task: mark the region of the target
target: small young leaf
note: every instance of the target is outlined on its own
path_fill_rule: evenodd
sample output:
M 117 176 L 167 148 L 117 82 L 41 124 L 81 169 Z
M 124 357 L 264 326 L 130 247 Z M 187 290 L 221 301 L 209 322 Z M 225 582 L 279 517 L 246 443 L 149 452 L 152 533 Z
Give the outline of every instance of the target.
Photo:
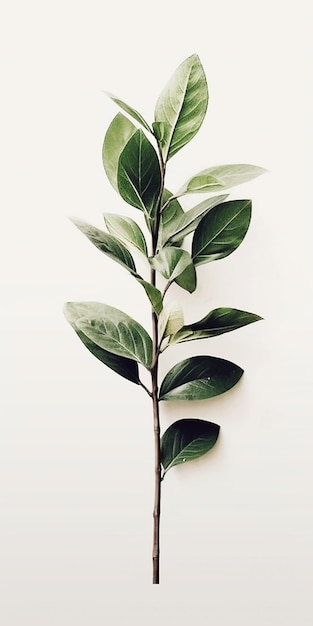
M 162 210 L 161 217 L 159 234 L 158 245 L 159 248 L 163 247 L 169 239 L 170 235 L 173 231 L 172 222 L 177 220 L 184 215 L 183 209 L 177 199 L 173 197 L 172 193 L 165 188 L 162 197 L 162 206 L 166 207 Z M 182 240 L 175 244 L 178 246 L 182 244 Z M 172 199 L 169 201 L 170 198 L 174 198 Z
M 128 141 L 137 130 L 136 126 L 127 118 L 119 112 L 111 123 L 106 133 L 102 150 L 102 158 L 105 171 L 110 182 L 114 189 L 118 192 L 118 184 L 117 180 L 118 164 L 119 158 Z
M 77 328 L 96 344 L 102 348 L 120 356 L 126 357 L 140 363 L 150 370 L 152 359 L 152 342 L 150 337 L 147 332 L 139 323 L 123 312 L 111 306 L 99 303 L 94 303 L 85 316 L 78 319 L 76 322 Z
M 165 87 L 157 101 L 155 112 L 155 121 L 158 123 L 163 123 L 161 139 L 160 143 L 162 151 L 163 159 L 165 162 L 170 158 L 192 139 L 198 131 L 204 119 L 208 103 L 208 89 L 205 75 L 201 64 L 198 55 L 194 54 L 181 63 L 176 70 L 168 83 Z
M 112 259 L 120 264 L 125 268 L 129 270 L 132 274 L 136 274 L 136 267 L 132 256 L 126 247 L 115 237 L 87 223 L 74 219 L 71 220 L 77 228 L 101 251 Z
M 154 269 L 158 271 L 167 279 L 172 281 L 184 271 L 192 262 L 190 255 L 187 251 L 174 247 L 167 247 L 162 249 L 153 257 L 149 258 L 149 262 Z
M 200 222 L 194 234 L 192 245 L 192 255 L 195 265 L 198 265 L 226 257 L 234 251 L 240 244 L 244 238 L 249 227 L 251 216 L 251 200 L 234 200 L 219 205 L 213 208 Z
M 129 243 L 135 247 L 147 257 L 147 246 L 145 238 L 140 228 L 136 222 L 130 218 L 110 213 L 104 213 L 104 218 L 106 226 L 110 234 L 127 243 Z
M 222 195 L 206 199 L 202 202 L 186 212 L 174 218 L 167 228 L 167 241 L 170 241 L 170 244 L 177 242 L 195 230 L 203 217 L 214 207 L 222 203 L 227 198 L 227 194 Z
M 163 301 L 161 292 L 154 286 L 140 277 L 136 277 L 136 279 L 144 288 L 148 297 L 157 316 L 160 314 L 163 308 Z
M 159 396 L 160 400 L 196 400 L 207 399 L 221 394 L 232 388 L 239 381 L 244 371 L 238 366 L 231 362 L 220 358 L 208 356 L 196 356 L 184 360 L 175 365 L 167 374 L 162 383 Z
M 140 113 L 130 106 L 112 94 L 108 92 L 104 92 L 110 97 L 120 108 L 126 112 L 138 122 L 147 130 L 151 133 L 153 132 L 151 128 Z
M 153 147 L 148 140 L 142 130 L 137 130 L 135 134 L 130 138 L 119 158 L 117 179 L 119 192 L 123 199 L 129 204 L 143 211 L 148 217 L 153 218 L 156 210 L 161 188 L 161 175 L 158 157 Z
M 78 319 L 87 315 L 90 308 L 92 309 L 95 303 L 91 302 L 67 302 L 64 308 L 64 313 L 66 318 L 79 338 L 91 354 L 111 369 L 123 377 L 136 384 L 139 384 L 139 374 L 138 365 L 135 361 L 109 352 L 100 347 L 90 339 L 77 327 L 76 323 Z
M 161 462 L 164 469 L 165 473 L 174 466 L 199 458 L 213 448 L 218 438 L 220 426 L 214 423 L 199 419 L 185 418 L 175 422 L 166 430 L 161 439 Z
M 168 336 L 173 335 L 179 331 L 182 327 L 184 323 L 184 318 L 182 309 L 179 303 L 175 301 L 171 301 L 165 305 L 159 317 L 158 334 L 160 340 Z
M 248 164 L 236 164 L 232 165 L 227 165 L 215 166 L 202 171 L 191 178 L 185 183 L 175 195 L 178 197 L 190 193 L 204 193 L 220 191 L 245 183 L 257 177 L 266 172 L 264 168 Z
M 170 338 L 170 344 L 179 343 L 199 339 L 211 338 L 234 330 L 263 319 L 263 318 L 255 314 L 232 308 L 224 308 L 220 307 L 213 310 L 200 320 L 195 323 L 183 326 L 177 333 Z

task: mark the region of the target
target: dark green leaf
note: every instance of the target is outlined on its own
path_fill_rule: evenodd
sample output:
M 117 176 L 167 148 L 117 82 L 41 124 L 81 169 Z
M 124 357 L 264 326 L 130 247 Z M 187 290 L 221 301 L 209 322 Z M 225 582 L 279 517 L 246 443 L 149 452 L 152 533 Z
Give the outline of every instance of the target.
M 185 418 L 175 422 L 166 430 L 161 439 L 161 462 L 164 469 L 165 473 L 174 466 L 199 458 L 213 448 L 218 438 L 220 429 L 219 425 L 200 419 Z
M 103 363 L 118 374 L 132 382 L 139 384 L 139 376 L 138 365 L 135 361 L 109 352 L 100 347 L 91 340 L 77 327 L 76 323 L 79 318 L 87 316 L 89 310 L 93 308 L 95 303 L 91 302 L 67 302 L 64 308 L 65 317 L 71 325 L 81 341 L 90 352 L 94 356 Z
M 178 276 L 192 263 L 190 255 L 187 251 L 174 247 L 165 247 L 158 252 L 154 257 L 149 258 L 150 263 L 153 268 L 158 271 L 167 279 L 172 281 Z
M 213 208 L 201 221 L 194 234 L 192 246 L 192 254 L 194 262 L 197 265 L 209 262 L 226 257 L 234 251 L 240 244 L 244 238 L 249 227 L 251 216 L 251 200 L 235 200 L 224 203 Z
M 227 198 L 226 194 L 206 199 L 202 202 L 186 212 L 172 220 L 167 229 L 167 236 L 171 244 L 181 240 L 183 238 L 195 230 L 203 217 L 214 207 L 222 203 Z
M 103 164 L 108 178 L 113 187 L 118 193 L 118 184 L 117 180 L 118 164 L 119 158 L 129 139 L 137 130 L 136 126 L 127 118 L 119 112 L 111 123 L 106 133 L 103 145 L 102 154 Z
M 170 158 L 192 139 L 198 131 L 204 119 L 208 103 L 208 89 L 205 75 L 201 64 L 198 55 L 194 54 L 181 63 L 176 70 L 158 99 L 155 111 L 155 122 L 163 124 L 162 130 L 160 142 L 163 158 L 165 162 Z
M 153 147 L 141 130 L 137 130 L 136 132 L 129 140 L 120 156 L 118 166 L 118 186 L 120 194 L 125 201 L 131 205 L 145 212 L 147 216 L 153 218 L 156 210 L 160 193 L 161 183 L 161 175 L 158 157 Z
M 182 288 L 191 293 L 195 291 L 197 284 L 197 279 L 195 267 L 193 263 L 190 263 L 185 269 L 179 276 L 175 278 L 175 282 Z
M 126 112 L 138 122 L 147 130 L 152 133 L 153 132 L 151 128 L 140 113 L 130 106 L 112 94 L 108 92 L 105 92 L 120 108 Z
M 198 322 L 184 326 L 174 335 L 170 339 L 171 344 L 193 340 L 213 337 L 232 331 L 262 319 L 263 318 L 255 314 L 232 308 L 216 308 Z
M 133 360 L 139 362 L 149 370 L 151 366 L 152 356 L 152 342 L 150 337 L 146 331 L 139 323 L 123 312 L 111 306 L 99 303 L 93 303 L 86 316 L 79 318 L 76 322 L 77 327 L 81 331 L 98 346 L 113 353 Z
M 188 180 L 175 195 L 178 197 L 190 193 L 204 193 L 221 191 L 249 181 L 257 177 L 266 172 L 264 168 L 248 164 L 235 164 L 231 165 L 224 165 L 212 167 L 204 170 L 200 172 Z
M 163 304 L 162 295 L 160 291 L 154 286 L 150 283 L 144 280 L 140 277 L 136 277 L 136 279 L 144 288 L 150 301 L 155 312 L 158 316 L 161 312 L 163 308 Z
M 160 390 L 160 400 L 198 400 L 205 399 L 219 395 L 230 389 L 238 382 L 244 372 L 240 367 L 229 361 L 219 358 L 208 356 L 196 356 L 184 360 L 177 364 L 168 372 L 163 381 Z
M 74 219 L 71 220 L 75 225 L 98 249 L 128 270 L 132 273 L 136 273 L 136 267 L 132 256 L 126 247 L 115 237 L 87 223 Z
M 140 228 L 136 222 L 130 218 L 110 213 L 104 213 L 104 218 L 106 226 L 110 234 L 121 240 L 131 244 L 146 256 L 147 256 L 147 247 L 145 238 Z

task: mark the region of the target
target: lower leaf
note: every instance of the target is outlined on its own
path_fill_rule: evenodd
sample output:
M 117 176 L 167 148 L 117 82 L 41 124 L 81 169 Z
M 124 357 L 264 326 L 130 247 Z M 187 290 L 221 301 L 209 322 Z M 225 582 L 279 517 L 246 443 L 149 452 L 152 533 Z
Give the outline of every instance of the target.
M 86 314 L 88 310 L 88 303 L 67 303 L 64 308 L 64 313 L 66 318 L 79 338 L 92 355 L 121 376 L 134 383 L 139 385 L 139 373 L 138 364 L 134 360 L 111 353 L 96 344 L 81 331 L 80 331 L 76 325 L 76 320 Z
M 161 439 L 161 462 L 164 469 L 165 473 L 172 467 L 195 459 L 200 457 L 210 450 L 216 443 L 220 430 L 220 426 L 214 423 L 198 419 L 187 418 L 179 420 L 171 425 L 165 432 Z

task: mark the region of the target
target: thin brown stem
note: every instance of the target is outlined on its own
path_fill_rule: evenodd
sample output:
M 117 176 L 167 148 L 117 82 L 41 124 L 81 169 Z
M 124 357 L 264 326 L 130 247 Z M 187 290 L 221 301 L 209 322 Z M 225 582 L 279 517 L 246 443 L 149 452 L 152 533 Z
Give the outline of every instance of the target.
M 159 584 L 160 578 L 160 522 L 161 500 L 161 457 L 159 404 L 158 393 L 158 366 L 160 351 L 158 332 L 158 318 L 154 310 L 152 310 L 152 333 L 153 349 L 151 373 L 151 377 L 152 389 L 151 393 L 153 408 L 154 442 L 154 462 L 155 466 L 154 497 L 153 520 L 153 548 L 152 552 L 153 572 L 153 584 Z M 162 159 L 162 155 L 160 150 L 160 159 L 161 175 L 162 179 L 154 228 L 152 234 L 152 254 L 155 255 L 157 251 L 161 214 L 162 197 L 164 188 L 165 166 Z M 151 269 L 151 284 L 156 287 L 156 273 L 154 269 Z

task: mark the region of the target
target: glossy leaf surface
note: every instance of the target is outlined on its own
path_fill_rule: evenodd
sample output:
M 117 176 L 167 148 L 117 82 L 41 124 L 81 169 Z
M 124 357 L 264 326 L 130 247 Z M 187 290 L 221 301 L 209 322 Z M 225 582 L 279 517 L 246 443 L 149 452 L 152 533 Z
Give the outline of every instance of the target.
M 132 107 L 114 95 L 108 92 L 105 93 L 120 107 L 120 108 L 126 112 L 134 119 L 138 122 L 147 130 L 152 133 L 152 129 L 140 113 Z
M 129 140 L 120 156 L 118 166 L 118 186 L 119 192 L 123 199 L 129 204 L 145 212 L 149 217 L 153 217 L 155 213 L 160 192 L 161 182 L 161 175 L 158 157 L 153 147 L 148 140 L 142 130 L 138 130 Z
M 148 369 L 150 368 L 152 359 L 152 341 L 146 330 L 136 321 L 120 310 L 105 304 L 94 303 L 94 306 L 89 310 L 87 315 L 77 320 L 76 324 L 78 328 L 82 332 L 97 345 L 106 350 L 115 354 L 131 359 L 140 363 Z
M 224 308 L 220 307 L 213 310 L 200 320 L 192 324 L 185 325 L 174 335 L 170 339 L 171 344 L 199 339 L 203 339 L 217 336 L 240 328 L 262 319 L 263 318 L 255 314 L 232 308 Z
M 178 197 L 190 193 L 198 193 L 219 192 L 247 182 L 257 177 L 266 172 L 264 168 L 248 164 L 233 164 L 231 165 L 224 165 L 211 167 L 200 172 L 188 180 L 175 195 Z
M 161 214 L 160 228 L 159 235 L 158 246 L 163 247 L 169 239 L 171 234 L 173 231 L 172 222 L 177 220 L 185 214 L 181 205 L 175 197 L 167 204 L 166 203 L 169 199 L 173 197 L 172 193 L 165 189 L 162 196 L 162 206 L 166 205 Z M 180 246 L 181 241 L 175 244 Z
M 104 213 L 104 218 L 106 226 L 110 234 L 123 241 L 129 243 L 135 247 L 147 257 L 147 246 L 145 238 L 138 224 L 131 218 L 110 213 Z
M 190 263 L 185 269 L 179 276 L 175 278 L 175 282 L 182 288 L 192 294 L 195 290 L 197 285 L 197 279 L 195 267 L 193 263 Z
M 209 262 L 226 257 L 234 251 L 240 244 L 245 236 L 249 226 L 251 217 L 251 200 L 236 200 L 223 203 L 213 208 L 200 222 L 194 234 L 192 245 L 192 256 L 195 264 L 197 265 Z
M 178 216 L 172 220 L 167 229 L 167 242 L 169 239 L 172 244 L 180 240 L 195 230 L 201 220 L 213 207 L 222 203 L 227 198 L 226 194 L 210 198 L 205 200 L 186 212 Z
M 137 130 L 137 128 L 130 120 L 120 113 L 118 113 L 111 123 L 106 133 L 102 150 L 102 158 L 105 171 L 110 182 L 114 189 L 118 192 L 118 183 L 117 181 L 118 165 L 119 158 L 128 141 Z
M 165 87 L 157 101 L 155 112 L 155 122 L 163 124 L 157 128 L 160 139 L 160 144 L 164 161 L 168 160 L 193 138 L 198 131 L 203 121 L 207 109 L 208 99 L 208 89 L 205 75 L 200 61 L 198 55 L 194 54 L 185 60 L 176 70 L 170 80 Z
M 66 318 L 79 338 L 92 355 L 118 374 L 132 382 L 139 384 L 139 377 L 138 364 L 133 360 L 109 352 L 100 347 L 84 334 L 77 326 L 77 320 L 86 316 L 96 303 L 92 302 L 67 302 L 64 308 L 64 313 Z
M 203 420 L 190 418 L 186 418 L 174 422 L 164 433 L 161 439 L 161 462 L 164 469 L 165 473 L 174 466 L 197 459 L 207 453 L 215 444 L 218 438 L 220 428 L 217 424 Z
M 136 279 L 144 288 L 154 310 L 157 315 L 159 315 L 163 308 L 163 304 L 162 295 L 159 289 L 158 289 L 153 285 L 150 282 L 146 281 L 140 277 L 136 277 Z
M 160 339 L 164 338 L 170 335 L 172 335 L 178 332 L 180 328 L 182 328 L 184 324 L 184 318 L 182 309 L 180 305 L 177 301 L 171 301 L 165 305 L 159 318 L 158 333 Z
M 167 374 L 162 383 L 160 390 L 160 400 L 201 400 L 220 395 L 230 389 L 238 382 L 244 372 L 240 367 L 229 361 L 220 358 L 208 356 L 195 356 L 184 360 L 175 365 Z
M 132 273 L 136 273 L 136 267 L 132 255 L 124 245 L 115 237 L 91 225 L 81 221 L 74 219 L 72 221 L 79 230 L 102 252 L 121 265 Z
M 162 274 L 167 280 L 174 280 L 178 276 L 192 263 L 190 255 L 187 251 L 174 247 L 166 247 L 161 249 L 157 255 L 149 259 L 151 266 Z

